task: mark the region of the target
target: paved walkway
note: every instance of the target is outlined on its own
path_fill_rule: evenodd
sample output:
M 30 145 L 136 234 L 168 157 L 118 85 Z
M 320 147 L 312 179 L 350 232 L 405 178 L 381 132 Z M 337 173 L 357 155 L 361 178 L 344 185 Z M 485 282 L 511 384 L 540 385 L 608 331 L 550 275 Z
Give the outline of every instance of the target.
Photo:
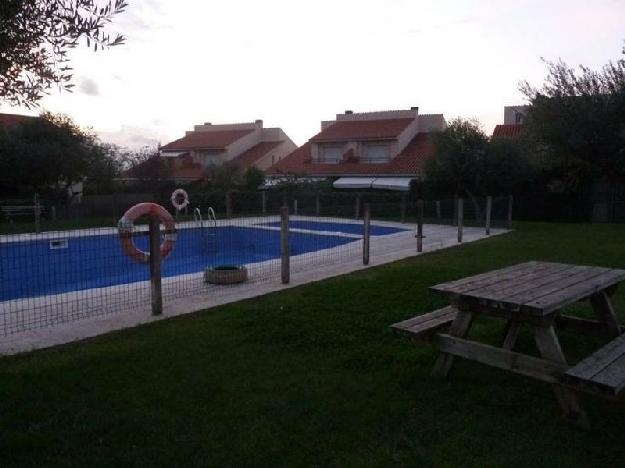
M 213 290 L 198 290 L 196 294 L 172 299 L 173 295 L 167 294 L 164 303 L 164 314 L 159 317 L 152 317 L 150 312 L 149 301 L 143 301 L 145 305 L 117 311 L 113 314 L 102 317 L 88 318 L 70 323 L 58 324 L 47 328 L 16 333 L 0 338 L 0 354 L 13 354 L 53 346 L 100 335 L 108 332 L 211 308 L 220 305 L 247 299 L 368 268 L 362 264 L 362 240 L 350 243 L 349 255 L 333 255 L 332 251 L 326 252 L 324 257 L 329 263 L 313 263 L 309 255 L 300 255 L 291 259 L 291 282 L 287 285 L 281 285 L 278 274 L 265 281 L 250 282 L 240 285 L 219 288 L 219 294 L 215 294 Z M 371 238 L 370 261 L 369 266 L 375 266 L 419 255 L 416 251 L 416 241 L 414 233 L 414 225 L 375 221 L 375 225 L 385 225 L 412 229 L 396 234 Z M 424 228 L 423 253 L 430 252 L 459 245 L 457 241 L 457 228 L 443 225 L 426 225 Z M 477 241 L 486 238 L 483 228 L 465 228 L 463 238 L 464 243 Z M 503 229 L 491 229 L 491 236 L 509 232 Z M 201 284 L 201 275 L 197 274 L 197 283 Z

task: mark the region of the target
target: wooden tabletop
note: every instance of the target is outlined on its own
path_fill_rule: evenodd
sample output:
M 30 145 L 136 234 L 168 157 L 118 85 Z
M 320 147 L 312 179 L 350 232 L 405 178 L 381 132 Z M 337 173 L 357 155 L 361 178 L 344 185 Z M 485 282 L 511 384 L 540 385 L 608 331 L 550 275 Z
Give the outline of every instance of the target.
M 535 315 L 547 315 L 565 306 L 585 298 L 625 280 L 625 270 L 607 268 L 532 261 L 450 282 L 438 284 L 430 288 L 434 291 L 448 296 L 453 300 L 477 300 L 479 304 L 495 309 L 504 309 L 508 311 L 521 311 Z

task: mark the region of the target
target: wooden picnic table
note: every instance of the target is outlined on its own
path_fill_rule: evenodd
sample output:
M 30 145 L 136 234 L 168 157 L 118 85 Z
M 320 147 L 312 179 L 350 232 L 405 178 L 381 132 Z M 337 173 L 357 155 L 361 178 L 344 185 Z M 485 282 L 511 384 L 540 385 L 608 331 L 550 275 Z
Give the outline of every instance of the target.
M 610 299 L 618 284 L 625 279 L 625 270 L 533 261 L 433 286 L 432 290 L 447 297 L 451 305 L 443 309 L 415 317 L 393 325 L 394 330 L 415 338 L 429 338 L 439 347 L 440 353 L 432 370 L 435 375 L 446 376 L 452 367 L 455 356 L 479 362 L 551 383 L 558 401 L 568 420 L 583 427 L 588 427 L 587 417 L 579 402 L 578 391 L 585 391 L 609 398 L 617 398 L 625 386 L 625 335 L 621 335 L 623 329 L 619 324 Z M 566 327 L 585 333 L 604 336 L 613 339 L 608 344 L 575 366 L 569 365 L 561 348 L 556 329 Z M 466 338 L 472 323 L 480 314 L 498 317 L 506 321 L 505 332 L 500 346 L 492 346 Z M 521 326 L 530 326 L 541 358 L 513 351 Z M 561 309 L 583 299 L 590 301 L 597 320 L 583 319 L 562 314 Z M 439 332 L 449 326 L 448 333 Z

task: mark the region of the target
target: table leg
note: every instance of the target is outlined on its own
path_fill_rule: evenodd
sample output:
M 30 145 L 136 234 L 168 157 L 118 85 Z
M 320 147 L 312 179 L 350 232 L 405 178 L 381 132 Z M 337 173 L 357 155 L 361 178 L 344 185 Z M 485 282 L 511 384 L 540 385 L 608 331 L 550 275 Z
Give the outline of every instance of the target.
M 611 337 L 616 337 L 620 335 L 620 329 L 617 318 L 607 291 L 600 291 L 589 298 L 594 312 L 598 320 L 603 323 L 607 331 Z
M 580 404 L 577 393 L 572 389 L 563 386 L 558 384 L 553 384 L 553 390 L 561 408 L 569 422 L 583 428 L 588 428 L 589 424 L 587 416 Z M 566 364 L 566 360 L 561 348 L 560 344 L 552 324 L 545 326 L 535 326 L 535 341 L 538 349 L 542 357 L 552 361 Z
M 514 348 L 521 326 L 521 322 L 512 320 L 509 320 L 504 330 L 504 337 L 502 341 L 502 348 L 510 350 Z
M 449 334 L 453 336 L 463 338 L 467 335 L 473 319 L 474 314 L 471 312 L 459 309 L 455 318 L 451 325 Z M 444 377 L 447 376 L 452 366 L 454 360 L 454 356 L 447 353 L 443 353 L 441 352 L 437 358 L 432 371 L 432 375 Z

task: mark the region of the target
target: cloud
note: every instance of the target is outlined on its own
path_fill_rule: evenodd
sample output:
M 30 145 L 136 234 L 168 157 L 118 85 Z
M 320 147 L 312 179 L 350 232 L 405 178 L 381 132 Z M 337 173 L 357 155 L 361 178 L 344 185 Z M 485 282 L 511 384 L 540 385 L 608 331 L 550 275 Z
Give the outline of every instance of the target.
M 150 129 L 146 128 L 132 126 L 122 125 L 118 131 L 103 131 L 97 132 L 101 140 L 105 142 L 114 144 L 121 147 L 131 149 L 141 149 L 145 147 L 156 147 L 159 143 L 168 142 L 168 138 L 164 135 Z
M 92 96 L 99 96 L 100 94 L 98 84 L 92 79 L 88 77 L 82 77 L 79 87 L 79 91 L 87 95 Z

